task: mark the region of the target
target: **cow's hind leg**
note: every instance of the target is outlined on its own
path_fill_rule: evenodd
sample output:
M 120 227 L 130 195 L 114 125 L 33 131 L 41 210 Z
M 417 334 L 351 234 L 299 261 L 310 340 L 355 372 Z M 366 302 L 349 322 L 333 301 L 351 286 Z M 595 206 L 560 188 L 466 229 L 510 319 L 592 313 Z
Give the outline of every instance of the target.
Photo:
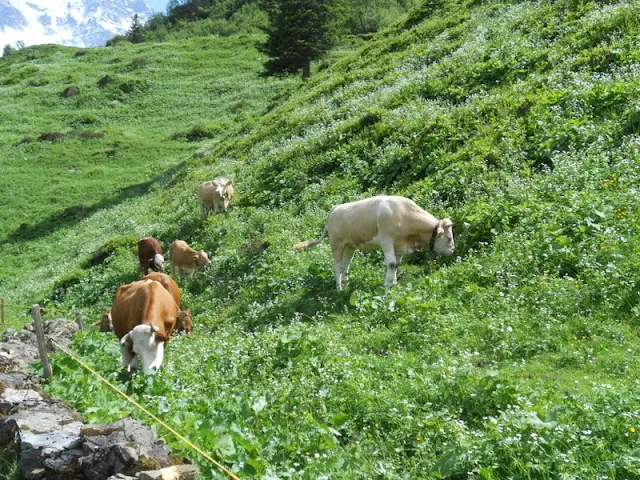
M 382 245 L 383 250 L 384 254 L 384 258 L 385 264 L 387 268 L 386 274 L 385 281 L 384 285 L 388 287 L 396 284 L 396 276 L 398 263 L 396 258 L 395 251 L 392 244 L 390 245 Z
M 342 279 L 345 283 L 349 283 L 349 272 L 350 264 L 355 253 L 356 248 L 351 245 L 344 246 L 342 257 Z
M 336 280 L 336 287 L 338 291 L 342 290 L 343 253 L 345 248 L 344 245 L 335 245 L 333 244 L 331 245 L 334 262 L 334 272 Z

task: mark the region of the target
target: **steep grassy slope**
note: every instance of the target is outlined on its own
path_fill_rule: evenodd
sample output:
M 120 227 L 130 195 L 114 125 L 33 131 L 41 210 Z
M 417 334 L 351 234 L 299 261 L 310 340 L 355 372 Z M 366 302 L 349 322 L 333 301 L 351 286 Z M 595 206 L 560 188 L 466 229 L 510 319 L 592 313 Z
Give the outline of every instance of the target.
M 298 81 L 258 79 L 262 58 L 253 46 L 259 37 L 241 37 L 230 39 L 201 38 L 186 41 L 81 50 L 50 45 L 25 49 L 0 60 L 0 180 L 3 195 L 0 206 L 0 292 L 10 301 L 31 300 L 51 288 L 52 280 L 79 263 L 76 257 L 85 247 L 89 252 L 105 240 L 91 226 L 79 227 L 86 219 L 137 198 L 159 187 L 159 180 L 195 152 L 202 154 L 249 119 L 261 114 L 272 99 Z M 147 224 L 137 218 L 130 234 L 153 233 Z M 68 86 L 78 87 L 79 94 L 65 99 L 62 94 Z M 102 224 L 111 234 L 120 231 L 120 220 L 110 225 Z M 65 240 L 67 236 L 84 240 L 77 242 Z
M 488 2 L 432 0 L 353 56 L 337 63 L 200 159 L 188 160 L 156 190 L 95 214 L 69 231 L 51 234 L 50 241 L 79 245 L 87 234 L 116 246 L 101 265 L 85 265 L 46 297 L 50 305 L 99 314 L 119 283 L 137 278 L 130 236 L 146 225 L 166 243 L 178 237 L 211 251 L 212 265 L 183 284 L 186 304 L 195 310 L 193 338 L 177 337 L 170 344 L 161 376 L 128 379 L 121 375 L 114 336 L 88 332 L 76 346 L 82 356 L 197 442 L 249 478 L 638 478 L 639 397 L 637 393 L 640 275 L 637 187 L 640 177 L 638 93 L 639 87 L 639 1 L 598 5 L 591 2 Z M 347 291 L 335 293 L 328 246 L 294 255 L 291 244 L 318 235 L 330 206 L 381 192 L 408 195 L 438 216 L 450 216 L 456 224 L 457 256 L 431 263 L 417 254 L 400 267 L 399 285 L 387 293 L 381 287 L 384 269 L 379 254 L 356 255 Z M 132 410 L 61 355 L 50 390 L 82 409 L 89 419 L 104 421 Z M 228 215 L 199 220 L 193 186 L 219 172 L 234 177 L 239 197 Z M 203 478 L 222 478 L 204 461 L 185 448 L 182 452 L 199 463 Z M 91 254 L 78 248 L 79 258 Z

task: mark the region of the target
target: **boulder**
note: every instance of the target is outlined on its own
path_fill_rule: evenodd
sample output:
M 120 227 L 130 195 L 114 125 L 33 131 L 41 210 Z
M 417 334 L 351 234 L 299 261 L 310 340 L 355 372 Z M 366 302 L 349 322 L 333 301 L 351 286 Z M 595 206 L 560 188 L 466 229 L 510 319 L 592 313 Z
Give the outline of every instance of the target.
M 31 399 L 13 407 L 13 413 L 0 421 L 0 446 L 6 451 L 14 453 L 18 461 L 18 469 L 21 479 L 30 480 L 61 480 L 71 478 L 80 472 L 79 459 L 82 454 L 80 448 L 82 441 L 80 434 L 81 422 L 78 414 L 62 404 L 38 400 L 35 396 L 40 396 L 37 392 L 28 390 L 26 395 Z M 6 389 L 3 396 L 8 392 L 14 399 L 17 395 L 10 389 Z M 11 402 L 11 398 L 5 398 L 6 403 Z
M 10 342 L 0 344 L 0 372 L 7 372 L 26 371 L 27 367 L 34 361 L 39 358 L 37 346 L 33 344 L 12 341 Z
M 197 476 L 197 469 L 192 465 L 178 465 L 158 470 L 142 472 L 138 473 L 139 480 L 196 480 Z
M 73 321 L 63 318 L 46 321 L 43 326 L 43 330 L 45 335 L 47 350 L 49 352 L 55 352 L 58 348 L 50 341 L 53 339 L 59 344 L 68 347 L 76 334 L 79 330 L 79 326 Z
M 84 438 L 83 449 L 84 455 L 80 460 L 83 473 L 88 480 L 105 480 L 118 472 L 130 476 L 142 471 L 159 469 L 170 466 L 169 457 L 171 452 L 163 440 L 157 438 L 153 430 L 129 418 L 114 423 L 103 425 L 88 425 L 81 430 Z

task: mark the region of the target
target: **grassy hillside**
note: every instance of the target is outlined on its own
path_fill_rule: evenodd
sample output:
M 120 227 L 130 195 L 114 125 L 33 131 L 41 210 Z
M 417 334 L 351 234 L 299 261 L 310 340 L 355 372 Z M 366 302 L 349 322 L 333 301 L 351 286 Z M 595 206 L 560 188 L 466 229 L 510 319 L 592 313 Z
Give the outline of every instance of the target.
M 31 271 L 49 271 L 50 281 L 33 286 L 26 275 L 11 283 L 18 299 L 41 293 L 49 306 L 81 310 L 97 318 L 119 284 L 138 277 L 133 252 L 135 235 L 151 232 L 167 243 L 178 237 L 210 252 L 211 266 L 183 283 L 186 304 L 194 310 L 194 334 L 171 341 L 161 376 L 127 378 L 119 373 L 118 345 L 113 336 L 90 331 L 75 346 L 81 356 L 246 478 L 486 478 L 636 478 L 640 477 L 637 391 L 640 277 L 637 187 L 640 179 L 639 45 L 640 2 L 493 2 L 430 0 L 400 23 L 270 106 L 270 110 L 211 147 L 205 157 L 189 159 L 142 195 L 117 202 L 72 225 L 23 244 L 33 249 L 52 244 L 59 266 L 30 257 Z M 335 292 L 328 245 L 301 254 L 289 251 L 295 242 L 318 236 L 330 206 L 379 193 L 406 194 L 438 216 L 455 220 L 456 256 L 431 262 L 417 253 L 400 266 L 399 285 L 387 293 L 382 287 L 384 269 L 380 254 L 356 255 L 347 290 Z M 90 420 L 105 421 L 133 411 L 62 355 L 56 359 L 51 392 L 78 406 Z M 232 177 L 239 193 L 230 213 L 200 220 L 194 190 L 197 183 L 220 173 Z M 207 462 L 172 440 L 172 446 L 198 464 L 204 478 L 222 478 Z M 87 261 L 102 245 L 107 259 Z
M 101 226 L 109 232 L 101 235 L 93 224 L 84 222 L 115 207 L 136 202 L 147 193 L 159 188 L 177 166 L 193 155 L 202 155 L 223 138 L 231 135 L 246 121 L 260 115 L 275 96 L 297 84 L 297 80 L 258 79 L 262 60 L 254 45 L 258 38 L 246 36 L 226 39 L 202 38 L 185 41 L 138 45 L 120 45 L 110 48 L 80 49 L 50 45 L 24 49 L 0 60 L 0 167 L 0 188 L 4 192 L 0 206 L 0 291 L 9 301 L 32 300 L 51 288 L 52 282 L 78 264 L 78 255 L 86 254 L 115 232 L 122 231 L 133 235 L 154 233 L 149 221 L 131 217 L 131 225 L 123 227 L 124 218 Z M 66 99 L 62 94 L 68 86 L 75 86 L 80 93 Z

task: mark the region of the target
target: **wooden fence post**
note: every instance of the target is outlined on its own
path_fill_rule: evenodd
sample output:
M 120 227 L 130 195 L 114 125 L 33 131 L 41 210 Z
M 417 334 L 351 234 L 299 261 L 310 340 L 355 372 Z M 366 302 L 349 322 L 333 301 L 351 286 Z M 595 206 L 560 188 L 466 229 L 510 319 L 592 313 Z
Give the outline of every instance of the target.
M 75 322 L 78 326 L 80 332 L 84 331 L 83 330 L 82 320 L 82 316 L 80 312 L 77 312 L 75 320 Z
M 5 322 L 5 300 L 6 299 L 2 298 L 0 300 L 0 321 L 3 326 Z
M 40 308 L 38 304 L 33 304 L 31 310 L 32 316 L 34 323 L 36 333 L 39 352 L 43 368 L 44 377 L 49 379 L 52 375 L 52 371 L 48 360 L 45 341 L 44 333 L 42 324 Z

